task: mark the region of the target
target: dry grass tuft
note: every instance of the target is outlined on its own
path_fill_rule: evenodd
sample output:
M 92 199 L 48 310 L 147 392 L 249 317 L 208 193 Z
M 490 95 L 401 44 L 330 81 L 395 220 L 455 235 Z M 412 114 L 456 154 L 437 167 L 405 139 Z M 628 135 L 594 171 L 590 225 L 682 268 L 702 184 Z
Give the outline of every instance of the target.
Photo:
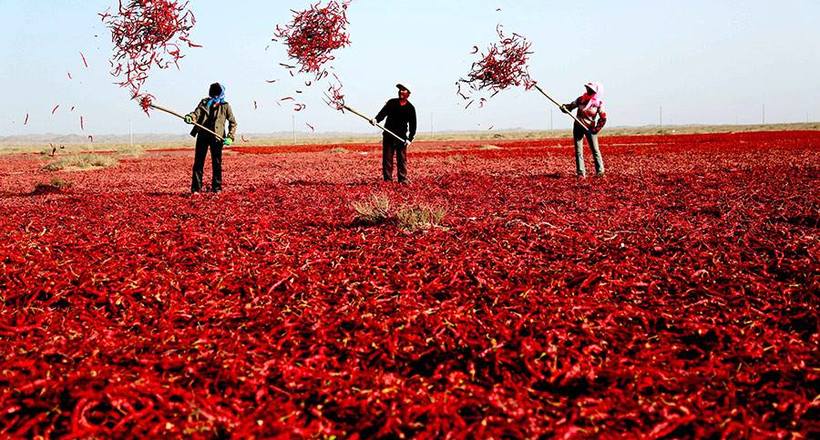
M 443 219 L 447 212 L 445 208 L 424 204 L 416 205 L 405 206 L 396 213 L 396 217 L 400 226 L 404 229 L 410 231 L 415 231 L 429 229 L 435 227 L 440 227 Z
M 384 223 L 390 218 L 390 199 L 383 195 L 373 195 L 366 199 L 352 202 L 351 206 L 356 213 L 356 221 L 363 224 L 374 225 Z
M 117 159 L 109 156 L 98 154 L 79 154 L 77 155 L 67 156 L 57 160 L 43 167 L 44 170 L 49 171 L 72 170 L 82 170 L 111 167 L 118 163 Z

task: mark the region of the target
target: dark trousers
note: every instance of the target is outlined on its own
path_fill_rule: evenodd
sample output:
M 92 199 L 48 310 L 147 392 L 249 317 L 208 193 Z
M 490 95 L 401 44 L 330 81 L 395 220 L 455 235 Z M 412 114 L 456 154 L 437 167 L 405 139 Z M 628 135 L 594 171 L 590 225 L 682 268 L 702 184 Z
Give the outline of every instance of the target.
M 223 143 L 212 136 L 198 135 L 196 143 L 195 159 L 193 166 L 193 171 L 191 189 L 192 192 L 198 192 L 202 190 L 203 171 L 206 158 L 209 149 L 210 149 L 212 162 L 212 191 L 221 191 L 222 187 L 222 153 Z
M 402 143 L 390 135 L 389 139 L 386 135 L 383 139 L 382 169 L 384 181 L 392 181 L 393 167 L 393 157 L 396 156 L 397 170 L 397 177 L 399 182 L 407 182 L 407 147 Z

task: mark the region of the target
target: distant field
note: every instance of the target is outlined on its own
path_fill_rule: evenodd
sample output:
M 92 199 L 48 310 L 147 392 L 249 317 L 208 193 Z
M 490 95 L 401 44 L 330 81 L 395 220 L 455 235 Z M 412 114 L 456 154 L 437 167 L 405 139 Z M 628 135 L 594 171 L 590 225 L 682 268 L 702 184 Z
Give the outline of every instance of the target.
M 126 136 L 101 136 L 97 142 L 87 142 L 79 136 L 55 136 L 53 140 L 44 135 L 33 141 L 24 137 L 0 139 L 0 154 L 27 153 L 50 153 L 54 147 L 64 146 L 63 153 L 86 151 L 117 151 L 131 149 L 153 150 L 193 146 L 194 140 L 188 136 L 160 135 L 151 135 L 151 140 L 136 140 L 132 146 Z M 763 131 L 793 131 L 820 130 L 820 122 L 810 123 L 754 125 L 695 125 L 660 127 L 656 126 L 636 127 L 617 127 L 605 129 L 601 136 L 658 135 L 744 132 Z M 347 144 L 380 142 L 378 132 L 371 134 L 334 134 L 330 135 L 297 133 L 295 143 L 292 135 L 244 134 L 244 140 L 236 139 L 236 146 L 251 145 L 264 145 L 269 146 L 317 144 Z M 463 140 L 468 141 L 528 140 L 537 139 L 565 138 L 570 136 L 570 130 L 521 131 L 513 130 L 502 131 L 442 132 L 431 135 L 429 132 L 418 132 L 417 141 L 429 142 Z

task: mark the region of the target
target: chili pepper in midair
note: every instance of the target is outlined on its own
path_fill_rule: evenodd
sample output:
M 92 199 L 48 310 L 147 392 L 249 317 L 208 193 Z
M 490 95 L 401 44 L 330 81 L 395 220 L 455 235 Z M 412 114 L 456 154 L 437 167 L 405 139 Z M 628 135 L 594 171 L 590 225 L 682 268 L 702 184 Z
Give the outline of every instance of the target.
M 188 3 L 175 0 L 132 0 L 125 3 L 121 1 L 116 12 L 105 11 L 99 15 L 103 23 L 110 29 L 114 52 L 110 61 L 111 67 L 111 75 L 118 79 L 117 84 L 130 90 L 132 98 L 142 102 L 144 95 L 141 90 L 148 78 L 152 66 L 163 70 L 173 65 L 179 67 L 179 60 L 184 57 L 181 46 L 201 47 L 190 41 L 190 33 L 196 22 L 195 16 L 188 8 Z
M 480 59 L 473 63 L 471 70 L 466 77 L 459 79 L 457 83 L 457 94 L 466 100 L 472 99 L 462 91 L 462 84 L 471 92 L 477 92 L 486 91 L 491 92 L 492 96 L 509 87 L 522 85 L 528 89 L 535 85 L 535 81 L 530 77 L 527 64 L 531 51 L 532 43 L 522 36 L 515 33 L 510 37 L 505 36 L 500 24 L 496 30 L 499 38 L 499 42 L 491 44 L 488 48 L 486 53 L 480 55 Z M 474 45 L 472 53 L 479 53 L 478 47 Z
M 317 79 L 321 79 L 326 72 L 323 66 L 329 61 L 334 59 L 332 52 L 350 45 L 350 40 L 347 28 L 349 24 L 346 13 L 351 0 L 338 1 L 330 0 L 325 7 L 320 7 L 318 3 L 303 11 L 295 11 L 291 22 L 286 25 L 277 25 L 274 34 L 275 40 L 282 40 L 288 49 L 288 56 L 298 64 L 300 73 L 310 73 L 315 75 Z M 296 66 L 279 63 L 290 70 L 296 69 Z

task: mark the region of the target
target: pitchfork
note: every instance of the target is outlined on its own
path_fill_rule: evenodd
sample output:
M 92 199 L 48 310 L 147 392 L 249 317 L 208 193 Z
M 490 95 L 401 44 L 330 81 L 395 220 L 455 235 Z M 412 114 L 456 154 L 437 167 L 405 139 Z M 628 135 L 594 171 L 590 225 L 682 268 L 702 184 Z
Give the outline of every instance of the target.
M 183 120 L 185 120 L 184 116 L 174 111 L 160 106 L 152 103 L 148 105 L 154 109 L 162 111 L 177 117 Z M 193 125 L 202 130 L 215 136 L 219 140 L 223 142 L 224 138 L 213 131 L 207 128 L 202 125 L 195 122 L 192 122 Z
M 557 106 L 563 110 L 564 106 L 558 102 L 545 92 L 538 84 L 534 84 L 535 88 L 548 99 Z M 566 113 L 580 125 L 585 131 L 589 131 L 589 127 L 588 127 L 582 122 L 576 116 L 569 112 Z
M 381 124 L 368 117 L 362 113 L 346 105 L 343 101 L 335 100 L 329 95 L 325 94 L 328 99 L 326 102 L 329 105 L 336 107 L 340 110 L 344 109 L 349 111 L 354 114 L 364 119 L 375 126 L 392 136 L 401 142 L 405 143 L 409 142 L 386 128 Z

